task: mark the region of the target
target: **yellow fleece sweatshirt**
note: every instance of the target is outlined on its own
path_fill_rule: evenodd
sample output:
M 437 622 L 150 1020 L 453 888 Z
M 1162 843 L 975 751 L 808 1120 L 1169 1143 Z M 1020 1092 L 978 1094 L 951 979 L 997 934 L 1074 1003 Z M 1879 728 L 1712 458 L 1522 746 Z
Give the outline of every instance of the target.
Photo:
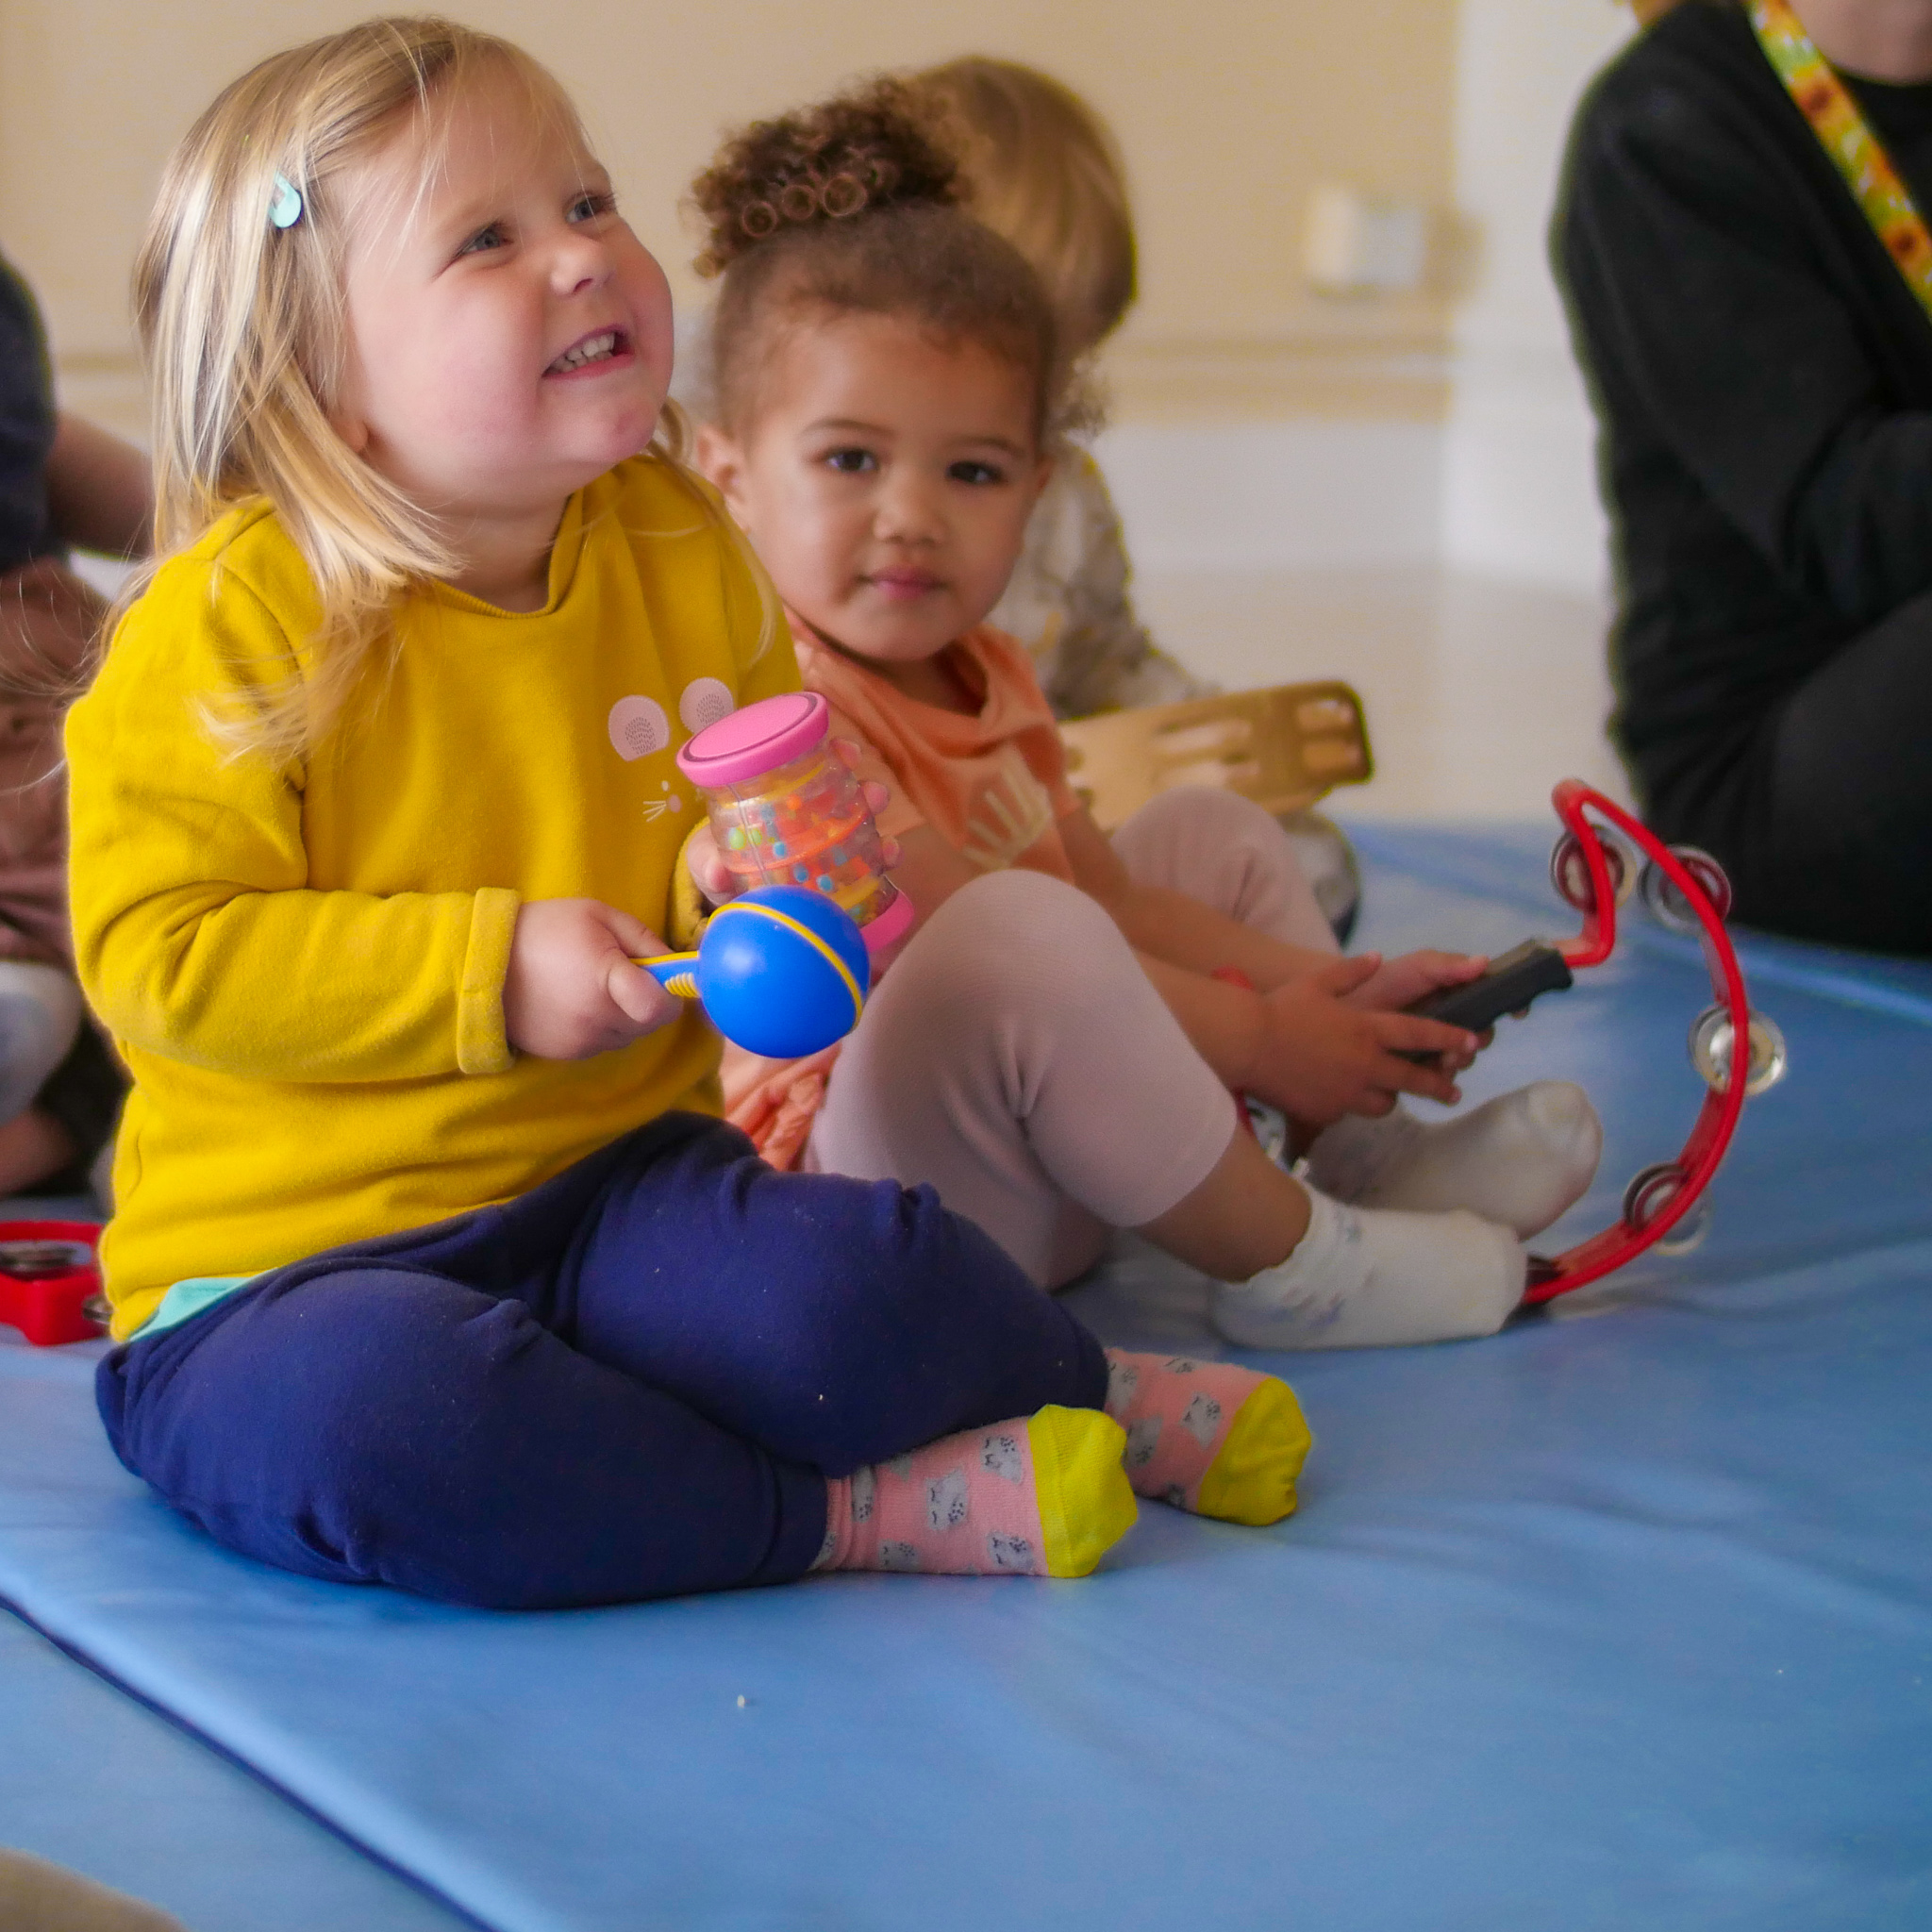
M 501 997 L 514 920 L 524 899 L 589 896 L 624 908 L 671 938 L 674 873 L 702 805 L 675 767 L 675 747 L 726 708 L 798 686 L 789 636 L 705 486 L 654 457 L 625 462 L 570 500 L 553 551 L 544 609 L 512 614 L 439 586 L 408 598 L 398 614 L 393 669 L 376 669 L 316 753 L 296 766 L 221 751 L 200 724 L 201 713 L 308 662 L 318 608 L 307 566 L 265 505 L 241 507 L 163 568 L 118 627 L 97 682 L 69 715 L 73 908 L 80 977 L 135 1079 L 114 1157 L 115 1212 L 101 1247 L 117 1337 L 136 1329 L 176 1279 L 242 1274 L 519 1195 L 624 1132 L 675 1106 L 717 1112 L 718 1039 L 695 1011 L 629 1047 L 574 1063 L 519 1058 L 507 1046 Z

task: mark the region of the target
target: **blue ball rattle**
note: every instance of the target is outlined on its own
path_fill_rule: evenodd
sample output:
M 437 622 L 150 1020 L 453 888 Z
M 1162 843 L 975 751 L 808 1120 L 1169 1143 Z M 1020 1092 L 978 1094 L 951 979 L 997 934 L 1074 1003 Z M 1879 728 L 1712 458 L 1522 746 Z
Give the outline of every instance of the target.
M 638 960 L 670 993 L 698 1000 L 724 1037 L 752 1053 L 780 1058 L 803 1058 L 841 1040 L 858 1024 L 870 985 L 871 961 L 859 928 L 845 911 L 822 892 L 803 886 L 773 886 L 753 890 L 721 907 L 708 924 L 697 950 Z

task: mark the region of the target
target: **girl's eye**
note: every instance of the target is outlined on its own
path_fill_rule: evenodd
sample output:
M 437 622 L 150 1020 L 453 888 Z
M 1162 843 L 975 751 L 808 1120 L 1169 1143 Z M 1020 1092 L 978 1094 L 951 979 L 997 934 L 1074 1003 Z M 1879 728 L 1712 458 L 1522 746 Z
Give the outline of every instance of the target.
M 587 192 L 576 197 L 568 210 L 567 219 L 574 224 L 581 224 L 613 212 L 616 205 L 614 194 L 609 192 Z
M 994 465 L 974 459 L 962 459 L 950 465 L 946 474 L 951 480 L 975 486 L 996 485 L 1006 481 L 1005 473 Z
M 469 238 L 458 251 L 458 256 L 488 252 L 507 245 L 508 238 L 502 224 L 491 224 Z
M 876 459 L 871 452 L 861 448 L 845 448 L 831 451 L 823 459 L 831 470 L 840 475 L 858 475 L 867 473 L 876 468 Z

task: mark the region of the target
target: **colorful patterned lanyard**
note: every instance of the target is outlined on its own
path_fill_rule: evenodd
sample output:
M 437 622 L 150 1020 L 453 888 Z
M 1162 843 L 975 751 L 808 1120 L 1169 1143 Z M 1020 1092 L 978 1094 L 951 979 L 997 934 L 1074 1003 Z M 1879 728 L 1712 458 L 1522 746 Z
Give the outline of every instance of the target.
M 1787 0 L 1750 0 L 1749 16 L 1761 48 L 1847 185 L 1868 221 L 1928 314 L 1932 318 L 1932 235 L 1907 191 L 1843 83 L 1817 49 Z

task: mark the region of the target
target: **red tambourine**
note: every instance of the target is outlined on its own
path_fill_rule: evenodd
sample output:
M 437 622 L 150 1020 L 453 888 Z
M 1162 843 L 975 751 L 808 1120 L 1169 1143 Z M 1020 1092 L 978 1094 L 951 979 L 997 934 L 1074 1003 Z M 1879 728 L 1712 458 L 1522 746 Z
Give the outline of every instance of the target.
M 0 1322 L 17 1327 L 31 1345 L 50 1346 L 92 1339 L 103 1332 L 106 1315 L 100 1301 L 101 1282 L 96 1252 L 101 1228 L 92 1222 L 0 1220 Z
M 1708 1090 L 1688 1140 L 1675 1158 L 1642 1168 L 1625 1189 L 1620 1219 L 1608 1228 L 1553 1257 L 1532 1257 L 1525 1305 L 1540 1305 L 1602 1277 L 1655 1246 L 1662 1253 L 1684 1252 L 1700 1241 L 1708 1224 L 1707 1191 L 1727 1150 L 1746 1100 L 1774 1086 L 1787 1070 L 1786 1045 L 1774 1024 L 1751 1010 L 1741 970 L 1724 924 L 1732 901 L 1729 882 L 1714 858 L 1693 847 L 1667 847 L 1614 803 L 1580 781 L 1566 778 L 1554 789 L 1551 801 L 1565 828 L 1551 856 L 1551 879 L 1559 896 L 1584 915 L 1581 933 L 1556 945 L 1573 970 L 1593 967 L 1609 958 L 1615 946 L 1617 909 L 1639 885 L 1639 872 L 1625 846 L 1585 815 L 1594 812 L 1644 855 L 1641 893 L 1658 924 L 1700 939 L 1716 999 L 1690 1024 L 1690 1057 Z M 1733 1046 L 1741 1036 L 1749 1044 L 1740 1069 Z

